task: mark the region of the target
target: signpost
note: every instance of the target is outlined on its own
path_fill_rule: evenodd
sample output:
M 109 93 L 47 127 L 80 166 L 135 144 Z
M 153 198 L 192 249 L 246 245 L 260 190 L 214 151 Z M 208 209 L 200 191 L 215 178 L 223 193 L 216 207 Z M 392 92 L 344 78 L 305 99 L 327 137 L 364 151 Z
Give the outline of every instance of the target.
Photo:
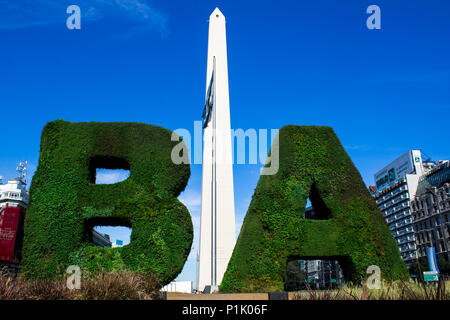
M 429 282 L 435 282 L 439 281 L 439 276 L 438 272 L 434 271 L 426 271 L 424 272 L 423 273 L 424 281 Z

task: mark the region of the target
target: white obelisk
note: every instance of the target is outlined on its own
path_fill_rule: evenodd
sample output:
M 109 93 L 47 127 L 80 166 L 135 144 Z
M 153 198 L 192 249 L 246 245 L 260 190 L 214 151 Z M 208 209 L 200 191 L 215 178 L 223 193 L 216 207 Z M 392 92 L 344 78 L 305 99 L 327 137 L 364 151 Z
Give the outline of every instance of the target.
M 232 153 L 229 99 L 226 38 L 225 17 L 217 7 L 211 15 L 209 21 L 208 53 L 207 64 L 206 90 L 208 100 L 208 89 L 212 84 L 213 98 L 211 119 L 204 130 L 203 150 L 202 194 L 201 213 L 200 248 L 198 273 L 198 289 L 203 291 L 206 286 L 210 285 L 214 288 L 220 285 L 235 245 L 235 215 L 233 182 Z

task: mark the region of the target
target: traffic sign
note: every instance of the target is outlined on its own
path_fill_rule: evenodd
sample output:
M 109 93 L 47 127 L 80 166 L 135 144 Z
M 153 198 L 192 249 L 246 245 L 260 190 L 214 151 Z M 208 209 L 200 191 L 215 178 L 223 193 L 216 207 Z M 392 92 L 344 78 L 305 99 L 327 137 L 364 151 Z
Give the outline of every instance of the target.
M 434 281 L 439 281 L 439 276 L 438 272 L 434 271 L 425 271 L 427 272 L 423 272 L 424 280 L 425 281 L 431 282 Z

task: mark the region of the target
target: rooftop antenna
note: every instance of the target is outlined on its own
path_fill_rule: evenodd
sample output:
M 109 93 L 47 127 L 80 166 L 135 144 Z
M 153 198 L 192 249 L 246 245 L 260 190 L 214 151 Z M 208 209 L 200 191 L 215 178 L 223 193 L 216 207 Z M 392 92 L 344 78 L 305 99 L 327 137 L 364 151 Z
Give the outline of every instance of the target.
M 16 168 L 16 171 L 21 175 L 18 178 L 24 182 L 27 180 L 25 180 L 27 168 L 27 161 L 25 160 L 21 162 L 20 162 Z

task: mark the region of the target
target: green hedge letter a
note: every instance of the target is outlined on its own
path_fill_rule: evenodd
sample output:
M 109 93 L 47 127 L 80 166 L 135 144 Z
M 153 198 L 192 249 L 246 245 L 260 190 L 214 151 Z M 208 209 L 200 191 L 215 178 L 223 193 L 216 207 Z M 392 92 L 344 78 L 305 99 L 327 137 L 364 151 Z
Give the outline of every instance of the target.
M 355 167 L 332 129 L 328 127 L 302 126 L 285 126 L 279 132 L 278 143 L 272 144 L 271 153 L 277 147 L 279 154 L 279 170 L 277 174 L 261 176 L 254 194 L 231 259 L 221 285 L 221 290 L 232 292 L 265 291 L 282 291 L 284 287 L 287 263 L 295 259 L 310 259 L 337 260 L 342 268 L 346 281 L 359 281 L 365 276 L 366 267 L 373 265 L 379 266 L 384 278 L 407 278 L 407 271 L 393 237 Z M 313 219 L 304 218 L 307 197 L 311 201 L 315 214 Z
M 171 151 L 176 143 L 171 141 L 171 132 L 161 127 L 137 123 L 72 123 L 59 120 L 48 123 L 43 130 L 38 168 L 32 182 L 29 208 L 27 213 L 23 251 L 22 272 L 33 278 L 45 277 L 49 278 L 61 273 L 70 265 L 77 265 L 84 271 L 98 272 L 100 268 L 105 271 L 123 269 L 157 276 L 161 285 L 169 282 L 180 272 L 189 253 L 193 236 L 193 229 L 189 212 L 177 197 L 186 186 L 190 173 L 189 165 L 171 163 Z M 94 247 L 92 241 L 92 228 L 96 225 L 128 226 L 132 228 L 131 243 L 118 249 Z M 96 168 L 131 170 L 129 178 L 116 184 L 104 185 L 95 184 Z

